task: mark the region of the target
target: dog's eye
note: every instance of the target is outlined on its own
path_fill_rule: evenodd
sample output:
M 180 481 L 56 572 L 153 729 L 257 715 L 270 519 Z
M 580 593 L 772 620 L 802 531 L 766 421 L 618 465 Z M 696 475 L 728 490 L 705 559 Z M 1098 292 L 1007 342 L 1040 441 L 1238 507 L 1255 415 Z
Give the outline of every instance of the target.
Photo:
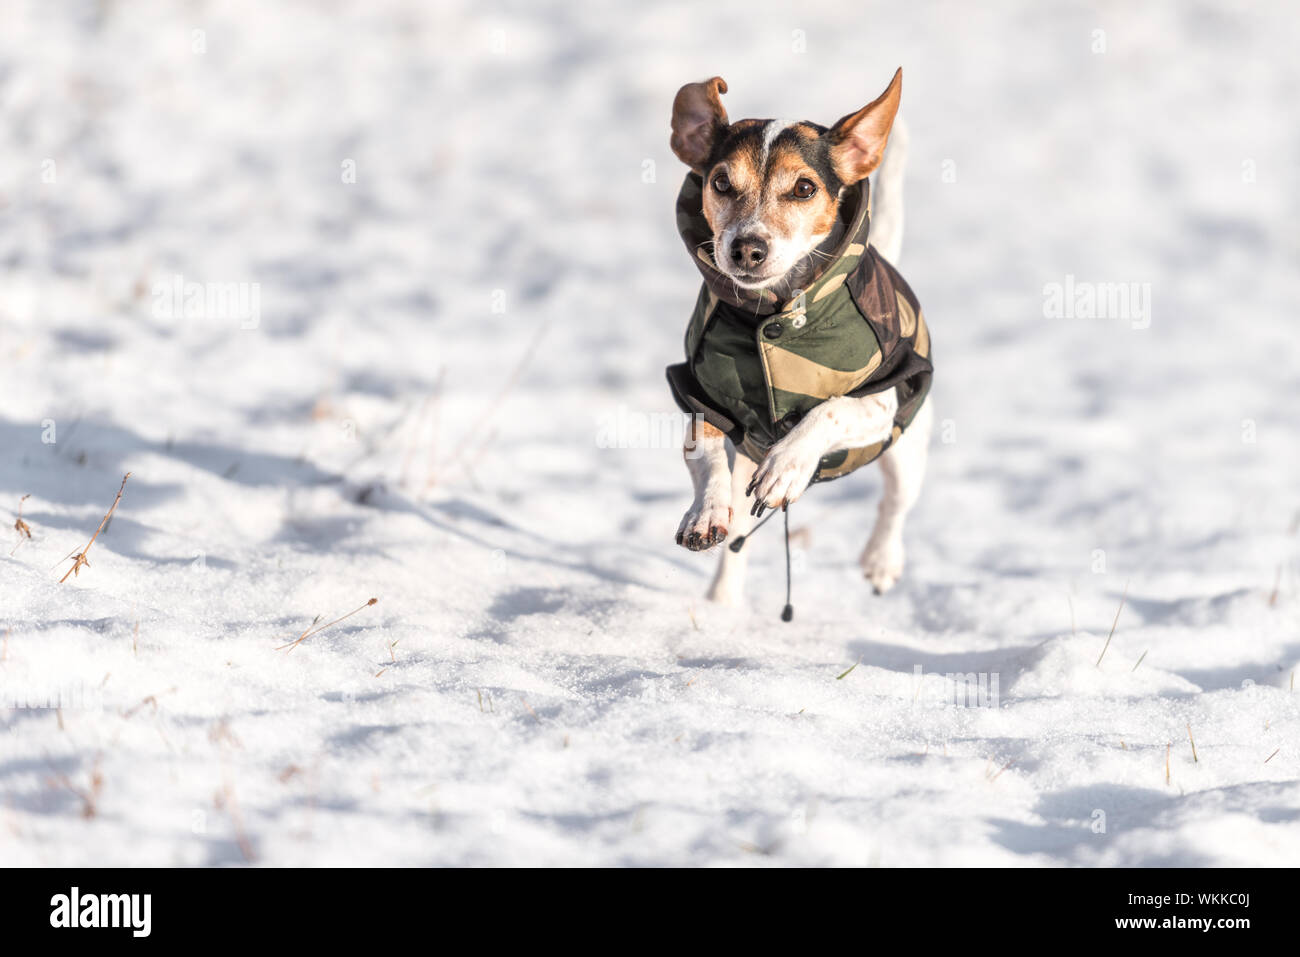
M 792 194 L 796 199 L 808 199 L 816 193 L 818 187 L 812 181 L 805 178 L 798 181 L 793 189 Z
M 715 191 L 721 194 L 725 194 L 731 190 L 731 184 L 725 173 L 720 173 L 713 179 L 712 184 Z

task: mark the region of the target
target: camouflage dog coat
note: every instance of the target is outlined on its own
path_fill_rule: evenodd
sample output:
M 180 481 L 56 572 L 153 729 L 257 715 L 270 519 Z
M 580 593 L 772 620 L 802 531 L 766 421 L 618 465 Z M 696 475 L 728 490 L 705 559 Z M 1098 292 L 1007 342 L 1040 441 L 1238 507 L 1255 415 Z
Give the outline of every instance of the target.
M 897 389 L 898 407 L 891 436 L 869 446 L 832 453 L 822 458 L 813 482 L 840 477 L 875 460 L 908 427 L 928 393 L 932 376 L 929 333 L 917 299 L 899 273 L 867 243 L 870 223 L 869 182 L 865 180 L 847 190 L 840 208 L 839 228 L 819 248 L 831 258 L 786 300 L 769 289 L 741 289 L 717 268 L 710 253 L 712 234 L 702 210 L 702 178 L 690 172 L 678 196 L 677 209 L 679 231 L 704 279 L 685 337 L 686 362 L 667 367 L 667 375 L 675 400 L 683 411 L 696 414 L 728 435 L 736 447 L 756 463 L 814 407 L 832 396 L 855 397 Z

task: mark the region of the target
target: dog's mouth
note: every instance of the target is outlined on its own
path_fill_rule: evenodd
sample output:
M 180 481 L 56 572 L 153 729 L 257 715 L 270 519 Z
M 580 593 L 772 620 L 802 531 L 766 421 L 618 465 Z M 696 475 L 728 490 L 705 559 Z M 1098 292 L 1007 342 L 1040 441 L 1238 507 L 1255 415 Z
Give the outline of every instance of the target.
M 725 268 L 719 264 L 720 271 L 731 280 L 743 288 L 753 290 L 762 289 L 778 283 L 786 274 L 787 270 L 741 270 L 733 268 Z
M 770 240 L 767 254 L 763 261 L 756 263 L 743 263 L 716 255 L 717 250 L 731 248 L 727 233 L 715 237 L 713 262 L 719 272 L 741 289 L 755 291 L 778 286 L 782 283 L 798 281 L 797 277 L 803 275 L 806 265 L 810 262 L 818 240 L 826 237 L 813 237 L 813 242 L 806 250 L 803 244 L 780 239 Z

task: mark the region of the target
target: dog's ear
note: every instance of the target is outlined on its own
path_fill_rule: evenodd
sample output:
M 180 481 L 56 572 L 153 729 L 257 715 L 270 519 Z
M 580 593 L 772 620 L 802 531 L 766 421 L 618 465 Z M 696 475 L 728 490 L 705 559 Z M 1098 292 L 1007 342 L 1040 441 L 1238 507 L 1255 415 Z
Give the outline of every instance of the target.
M 702 176 L 706 171 L 705 166 L 720 133 L 728 124 L 728 117 L 719 95 L 727 92 L 727 83 L 720 77 L 716 76 L 706 81 L 686 84 L 677 93 L 673 103 L 671 147 L 676 156 Z
M 879 164 L 882 159 L 888 137 L 900 103 L 902 73 L 901 66 L 896 72 L 887 89 L 875 100 L 860 110 L 840 119 L 827 134 L 830 138 L 830 158 L 837 175 L 846 184 L 856 183 L 868 176 Z

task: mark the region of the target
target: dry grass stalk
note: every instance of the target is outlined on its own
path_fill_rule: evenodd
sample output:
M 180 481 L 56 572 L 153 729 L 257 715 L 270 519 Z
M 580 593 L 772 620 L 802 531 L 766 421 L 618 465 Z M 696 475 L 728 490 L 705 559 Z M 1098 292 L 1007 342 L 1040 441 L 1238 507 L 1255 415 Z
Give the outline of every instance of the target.
M 1276 571 L 1274 587 L 1268 601 L 1270 607 L 1276 606 L 1279 595 L 1280 584 L 1282 573 L 1282 565 L 1279 564 Z
M 542 723 L 540 718 L 535 711 L 529 704 L 526 699 L 521 696 L 521 700 L 525 708 L 538 724 Z
M 1131 672 L 1135 672 L 1145 658 L 1149 650 L 1150 649 L 1144 650 L 1144 651 L 1135 664 Z
M 32 535 L 30 527 L 24 520 L 22 516 L 23 508 L 23 504 L 30 494 L 24 494 L 20 499 L 18 513 L 13 527 L 19 535 L 19 540 L 10 553 L 11 557 L 24 542 L 31 539 Z
M 234 792 L 233 784 L 223 772 L 223 788 L 216 803 L 218 807 L 228 811 L 233 825 L 237 845 L 246 862 L 251 863 L 255 860 L 255 853 L 244 826 L 237 799 Z
M 1194 763 L 1199 763 L 1194 740 L 1190 726 L 1190 722 L 1187 722 L 1187 729 L 1194 761 Z
M 990 782 L 995 781 L 1007 769 L 1014 765 L 1015 759 L 1010 760 L 994 773 L 990 775 L 989 772 L 992 759 L 989 759 L 990 765 L 986 765 L 985 776 Z
M 326 624 L 315 627 L 315 621 L 319 621 L 319 617 L 313 621 L 312 625 L 296 639 L 278 647 L 274 650 L 286 650 L 291 651 L 306 639 L 313 636 L 342 621 L 377 603 L 378 597 L 370 599 L 360 607 Z
M 88 789 L 82 789 L 73 784 L 67 775 L 57 771 L 54 780 L 72 793 L 82 801 L 82 817 L 88 819 L 96 818 L 97 812 L 97 802 L 103 786 L 103 776 L 100 770 L 100 756 L 96 756 L 91 772 L 89 785 Z
M 125 474 L 114 501 L 85 548 L 68 556 L 74 561 L 73 565 L 60 580 L 60 583 L 66 582 L 67 577 L 75 574 L 79 576 L 79 569 L 83 566 L 88 566 L 88 560 L 86 556 L 97 538 L 111 518 L 121 500 L 126 482 L 132 473 L 129 472 Z
M 1280 747 L 1274 751 L 1268 758 L 1266 758 L 1264 763 L 1268 763 L 1276 754 L 1280 752 Z
M 231 729 L 227 720 L 223 718 L 212 725 L 208 735 L 210 742 L 217 748 L 222 782 L 221 788 L 214 797 L 214 806 L 229 813 L 233 827 L 237 845 L 246 862 L 251 863 L 255 860 L 255 852 L 246 832 L 233 784 L 233 779 L 229 764 L 229 752 L 232 747 L 242 749 L 242 744 Z M 282 772 L 281 782 L 288 779 Z
M 861 662 L 861 656 L 858 661 L 854 663 L 851 667 L 836 677 L 836 680 L 841 680 L 848 676 Z
M 1126 582 L 1120 605 L 1117 611 L 1105 644 L 1096 664 L 1099 668 L 1102 659 L 1108 648 L 1116 628 L 1121 613 L 1126 601 L 1127 593 L 1130 584 Z
M 20 499 L 19 507 L 14 527 L 20 536 L 24 536 L 29 540 L 32 536 L 29 525 L 24 521 L 22 516 L 23 508 L 23 503 L 30 497 L 30 493 L 23 495 Z
M 487 433 L 487 427 L 499 408 L 512 392 L 533 358 L 548 328 L 549 323 L 543 323 L 537 330 L 518 363 L 507 378 L 502 388 L 488 405 L 475 423 L 469 428 L 446 464 L 448 468 L 459 463 L 464 471 L 468 472 L 490 446 L 495 437 L 495 430 Z M 487 437 L 481 440 L 475 449 L 474 440 L 486 433 Z M 469 452 L 473 453 L 468 461 L 464 461 Z
M 157 714 L 159 707 L 158 696 L 154 695 L 149 695 L 132 707 L 121 714 L 122 718 L 128 720 L 146 706 L 151 706 L 153 714 Z M 171 694 L 178 689 L 174 686 L 161 693 L 163 695 Z
M 439 411 L 446 371 L 445 367 L 441 367 L 436 374 L 432 389 L 415 415 L 413 435 L 408 444 L 401 468 L 399 482 L 404 487 L 409 487 L 410 483 L 409 479 L 413 460 L 422 443 L 426 419 L 432 423 L 432 434 L 428 446 L 428 471 L 426 475 L 426 490 L 436 484 L 438 474 L 436 463 L 438 448 L 439 420 Z
M 1170 757 L 1171 755 L 1172 743 L 1171 742 L 1167 744 L 1166 760 L 1166 783 L 1167 785 L 1171 783 Z

